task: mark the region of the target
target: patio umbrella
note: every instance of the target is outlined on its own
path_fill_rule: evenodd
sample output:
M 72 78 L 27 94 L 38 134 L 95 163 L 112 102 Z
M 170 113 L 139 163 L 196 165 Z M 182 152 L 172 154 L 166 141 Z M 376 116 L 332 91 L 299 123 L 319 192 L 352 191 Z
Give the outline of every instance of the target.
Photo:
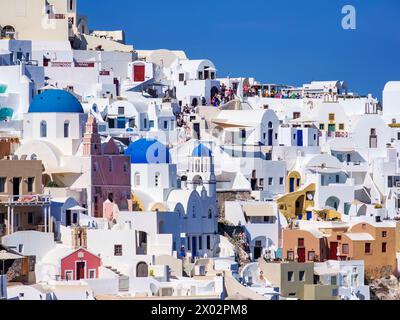
M 11 253 L 4 250 L 2 251 L 0 251 L 0 261 L 2 261 L 2 273 L 4 276 L 4 262 L 8 260 L 11 260 L 22 259 L 23 257 L 16 254 Z

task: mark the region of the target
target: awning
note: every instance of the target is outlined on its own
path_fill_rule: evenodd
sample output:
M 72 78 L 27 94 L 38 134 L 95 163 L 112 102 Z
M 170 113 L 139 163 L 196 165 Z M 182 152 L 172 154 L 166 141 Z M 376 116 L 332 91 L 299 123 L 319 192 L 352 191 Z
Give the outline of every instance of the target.
M 224 128 L 251 128 L 252 126 L 247 124 L 239 123 L 235 123 L 232 121 L 227 120 L 223 119 L 213 119 L 212 122 L 213 123 Z
M 69 208 L 66 210 L 75 211 L 84 212 L 89 211 L 87 209 L 80 206 L 75 206 L 71 208 Z
M 351 239 L 353 241 L 373 241 L 375 240 L 373 236 L 367 233 L 345 233 L 344 235 Z
M 245 204 L 247 205 L 243 205 L 243 210 L 245 214 L 249 217 L 263 217 L 267 216 L 272 217 L 276 217 L 277 213 L 275 211 L 273 206 L 268 204 Z
M 4 250 L 2 251 L 0 251 L 0 261 L 10 260 L 23 259 L 24 257 L 19 255 L 8 252 Z

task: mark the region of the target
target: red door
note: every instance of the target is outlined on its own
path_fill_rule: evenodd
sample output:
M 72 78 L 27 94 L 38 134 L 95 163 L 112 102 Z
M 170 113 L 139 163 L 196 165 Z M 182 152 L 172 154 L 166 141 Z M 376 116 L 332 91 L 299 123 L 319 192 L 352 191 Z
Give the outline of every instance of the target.
M 145 79 L 145 66 L 143 65 L 135 65 L 134 68 L 134 82 L 143 82 Z
M 77 277 L 76 281 L 77 280 L 85 279 L 85 262 L 77 262 L 77 271 L 76 273 Z
M 304 248 L 298 248 L 297 252 L 298 260 L 299 263 L 305 263 L 306 261 L 306 249 Z
M 337 256 L 338 250 L 338 242 L 331 242 L 330 245 L 330 260 L 338 260 L 338 254 Z

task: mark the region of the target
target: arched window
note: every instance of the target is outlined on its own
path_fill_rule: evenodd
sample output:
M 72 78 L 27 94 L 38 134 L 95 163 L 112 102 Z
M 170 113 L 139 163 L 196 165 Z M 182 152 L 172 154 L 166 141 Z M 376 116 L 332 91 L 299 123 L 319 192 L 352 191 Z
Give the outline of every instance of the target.
M 161 174 L 157 172 L 155 175 L 155 187 L 158 187 L 159 185 L 160 175 Z
M 69 121 L 65 121 L 64 124 L 64 138 L 69 138 L 70 125 Z
M 145 262 L 141 262 L 137 264 L 136 271 L 136 277 L 139 278 L 145 278 L 149 276 L 148 271 L 148 266 Z
M 140 173 L 136 172 L 134 178 L 134 182 L 136 187 L 140 186 L 141 182 L 141 178 Z
M 200 172 L 200 160 L 198 159 L 196 159 L 195 164 L 195 172 Z
M 46 138 L 47 136 L 47 123 L 46 121 L 42 121 L 40 125 L 40 137 L 42 138 Z

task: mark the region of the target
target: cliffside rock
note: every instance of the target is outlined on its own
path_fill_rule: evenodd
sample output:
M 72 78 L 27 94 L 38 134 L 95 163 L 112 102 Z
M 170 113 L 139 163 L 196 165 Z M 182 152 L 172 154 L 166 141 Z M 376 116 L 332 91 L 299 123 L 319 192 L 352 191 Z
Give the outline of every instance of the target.
M 400 300 L 400 285 L 399 281 L 396 277 L 392 275 L 384 278 L 372 280 L 370 284 L 371 292 L 371 299 L 380 300 Z

